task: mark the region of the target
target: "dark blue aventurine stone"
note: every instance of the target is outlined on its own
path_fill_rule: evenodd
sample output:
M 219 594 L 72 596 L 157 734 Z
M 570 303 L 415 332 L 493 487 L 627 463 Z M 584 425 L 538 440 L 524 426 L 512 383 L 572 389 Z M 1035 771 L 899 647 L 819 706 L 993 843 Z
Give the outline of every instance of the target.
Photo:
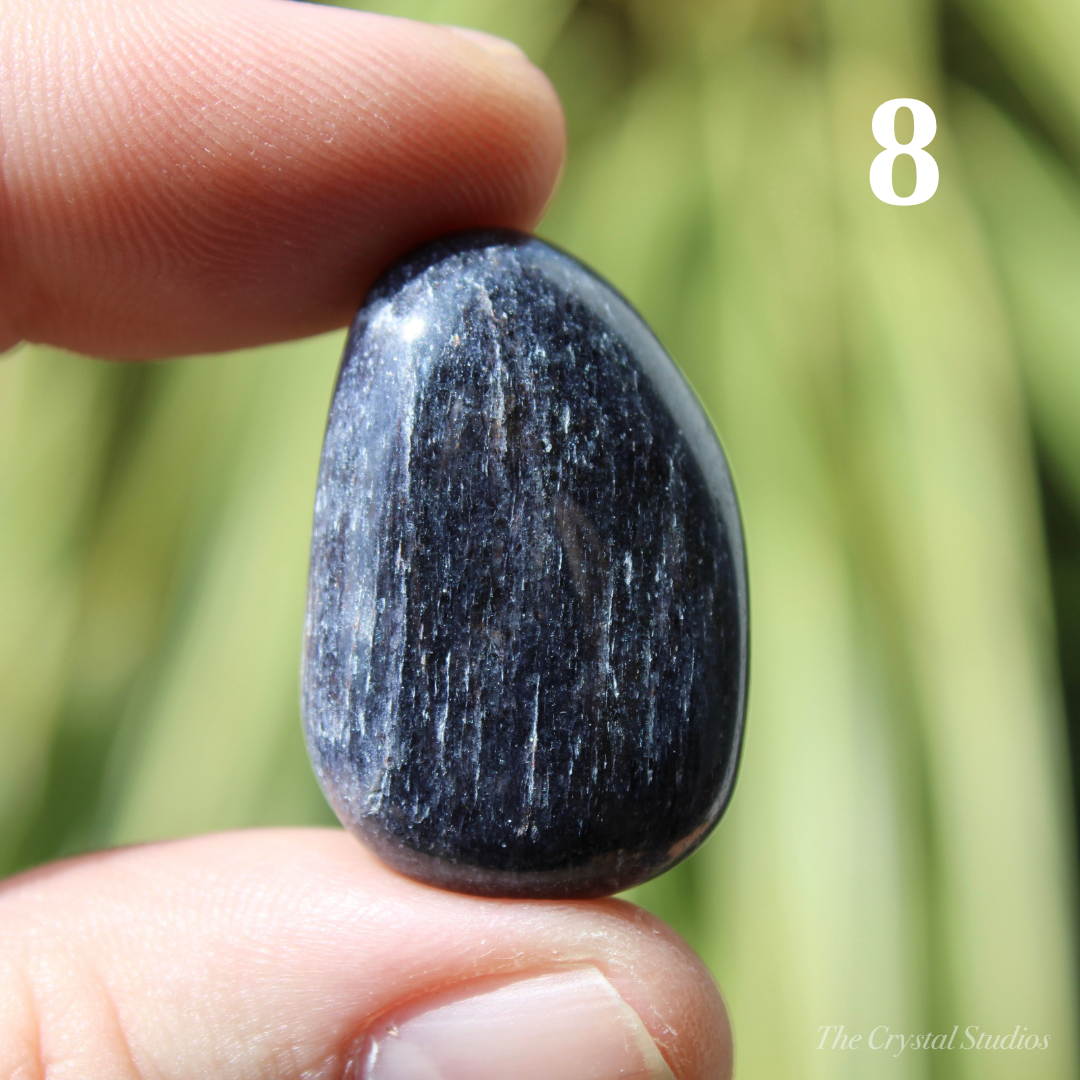
M 732 792 L 741 739 L 747 682 L 747 595 L 742 535 L 732 482 L 717 439 L 691 391 L 644 322 L 611 287 L 570 257 L 535 239 L 501 231 L 454 236 L 410 254 L 374 286 L 351 329 L 331 407 L 316 498 L 303 683 L 307 743 L 323 788 L 343 823 L 394 868 L 430 884 L 492 896 L 587 897 L 616 892 L 659 874 L 692 851 L 716 823 Z

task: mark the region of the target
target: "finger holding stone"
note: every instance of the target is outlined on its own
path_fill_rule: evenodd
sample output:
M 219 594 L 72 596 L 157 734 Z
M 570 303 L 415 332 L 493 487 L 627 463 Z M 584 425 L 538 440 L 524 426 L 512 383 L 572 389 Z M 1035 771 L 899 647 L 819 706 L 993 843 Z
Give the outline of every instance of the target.
M 0 350 L 23 338 L 121 358 L 157 357 L 246 346 L 309 334 L 345 324 L 371 280 L 394 256 L 432 235 L 478 225 L 533 226 L 549 198 L 561 165 L 564 139 L 562 113 L 548 81 L 510 43 L 404 20 L 284 0 L 9 0 L 0 6 L 0 319 Z
M 730 1075 L 731 1042 L 723 1005 L 708 973 L 678 937 L 642 911 L 621 902 L 501 901 L 462 896 L 416 884 L 385 869 L 350 838 L 332 831 L 286 830 L 227 834 L 90 856 L 45 868 L 6 883 L 0 898 L 0 1075 L 69 1075 L 81 1077 L 348 1077 L 354 1080 L 503 1080 L 510 1074 L 521 1080 L 626 1080 L 722 1080 Z

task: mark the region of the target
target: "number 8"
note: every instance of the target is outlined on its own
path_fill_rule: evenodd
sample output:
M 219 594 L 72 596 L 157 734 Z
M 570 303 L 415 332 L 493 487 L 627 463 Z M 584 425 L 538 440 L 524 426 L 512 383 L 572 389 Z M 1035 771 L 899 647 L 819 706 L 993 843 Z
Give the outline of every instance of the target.
M 926 103 L 915 99 L 897 98 L 884 103 L 875 111 L 872 121 L 872 131 L 876 141 L 885 148 L 873 161 L 870 171 L 870 185 L 875 196 L 883 202 L 893 205 L 915 205 L 928 201 L 938 189 L 939 170 L 935 159 L 923 149 L 935 136 L 937 127 L 935 113 Z M 911 196 L 901 197 L 895 193 L 892 180 L 892 167 L 897 157 L 904 154 L 910 156 L 916 165 L 916 186 Z M 897 143 L 895 132 L 895 116 L 900 107 L 907 107 L 913 115 L 914 130 L 911 142 L 904 144 Z

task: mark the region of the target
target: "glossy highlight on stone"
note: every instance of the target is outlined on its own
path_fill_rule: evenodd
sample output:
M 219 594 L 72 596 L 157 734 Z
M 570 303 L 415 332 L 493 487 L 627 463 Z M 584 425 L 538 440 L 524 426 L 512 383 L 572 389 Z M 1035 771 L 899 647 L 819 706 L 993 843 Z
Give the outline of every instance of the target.
M 342 822 L 389 865 L 419 880 L 458 891 L 506 897 L 590 897 L 620 891 L 664 871 L 692 851 L 718 821 L 734 786 L 746 701 L 748 613 L 743 539 L 732 482 L 719 443 L 692 392 L 645 323 L 609 285 L 568 255 L 534 238 L 500 230 L 450 236 L 407 255 L 374 285 L 351 328 L 331 406 L 316 496 L 303 677 L 304 732 L 320 783 Z

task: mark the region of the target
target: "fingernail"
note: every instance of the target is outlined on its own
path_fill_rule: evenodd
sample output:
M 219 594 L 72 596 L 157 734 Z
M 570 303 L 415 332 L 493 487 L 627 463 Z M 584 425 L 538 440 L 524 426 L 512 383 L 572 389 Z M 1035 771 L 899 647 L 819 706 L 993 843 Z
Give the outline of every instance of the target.
M 526 54 L 514 43 L 506 39 L 481 31 L 469 28 L 447 25 L 447 29 L 464 38 L 493 55 L 504 58 L 527 60 Z
M 673 1075 L 639 1017 L 594 966 L 579 966 L 537 976 L 486 983 L 483 991 L 461 991 L 436 998 L 388 1019 L 375 1030 L 366 1046 L 362 1080 L 674 1080 Z

